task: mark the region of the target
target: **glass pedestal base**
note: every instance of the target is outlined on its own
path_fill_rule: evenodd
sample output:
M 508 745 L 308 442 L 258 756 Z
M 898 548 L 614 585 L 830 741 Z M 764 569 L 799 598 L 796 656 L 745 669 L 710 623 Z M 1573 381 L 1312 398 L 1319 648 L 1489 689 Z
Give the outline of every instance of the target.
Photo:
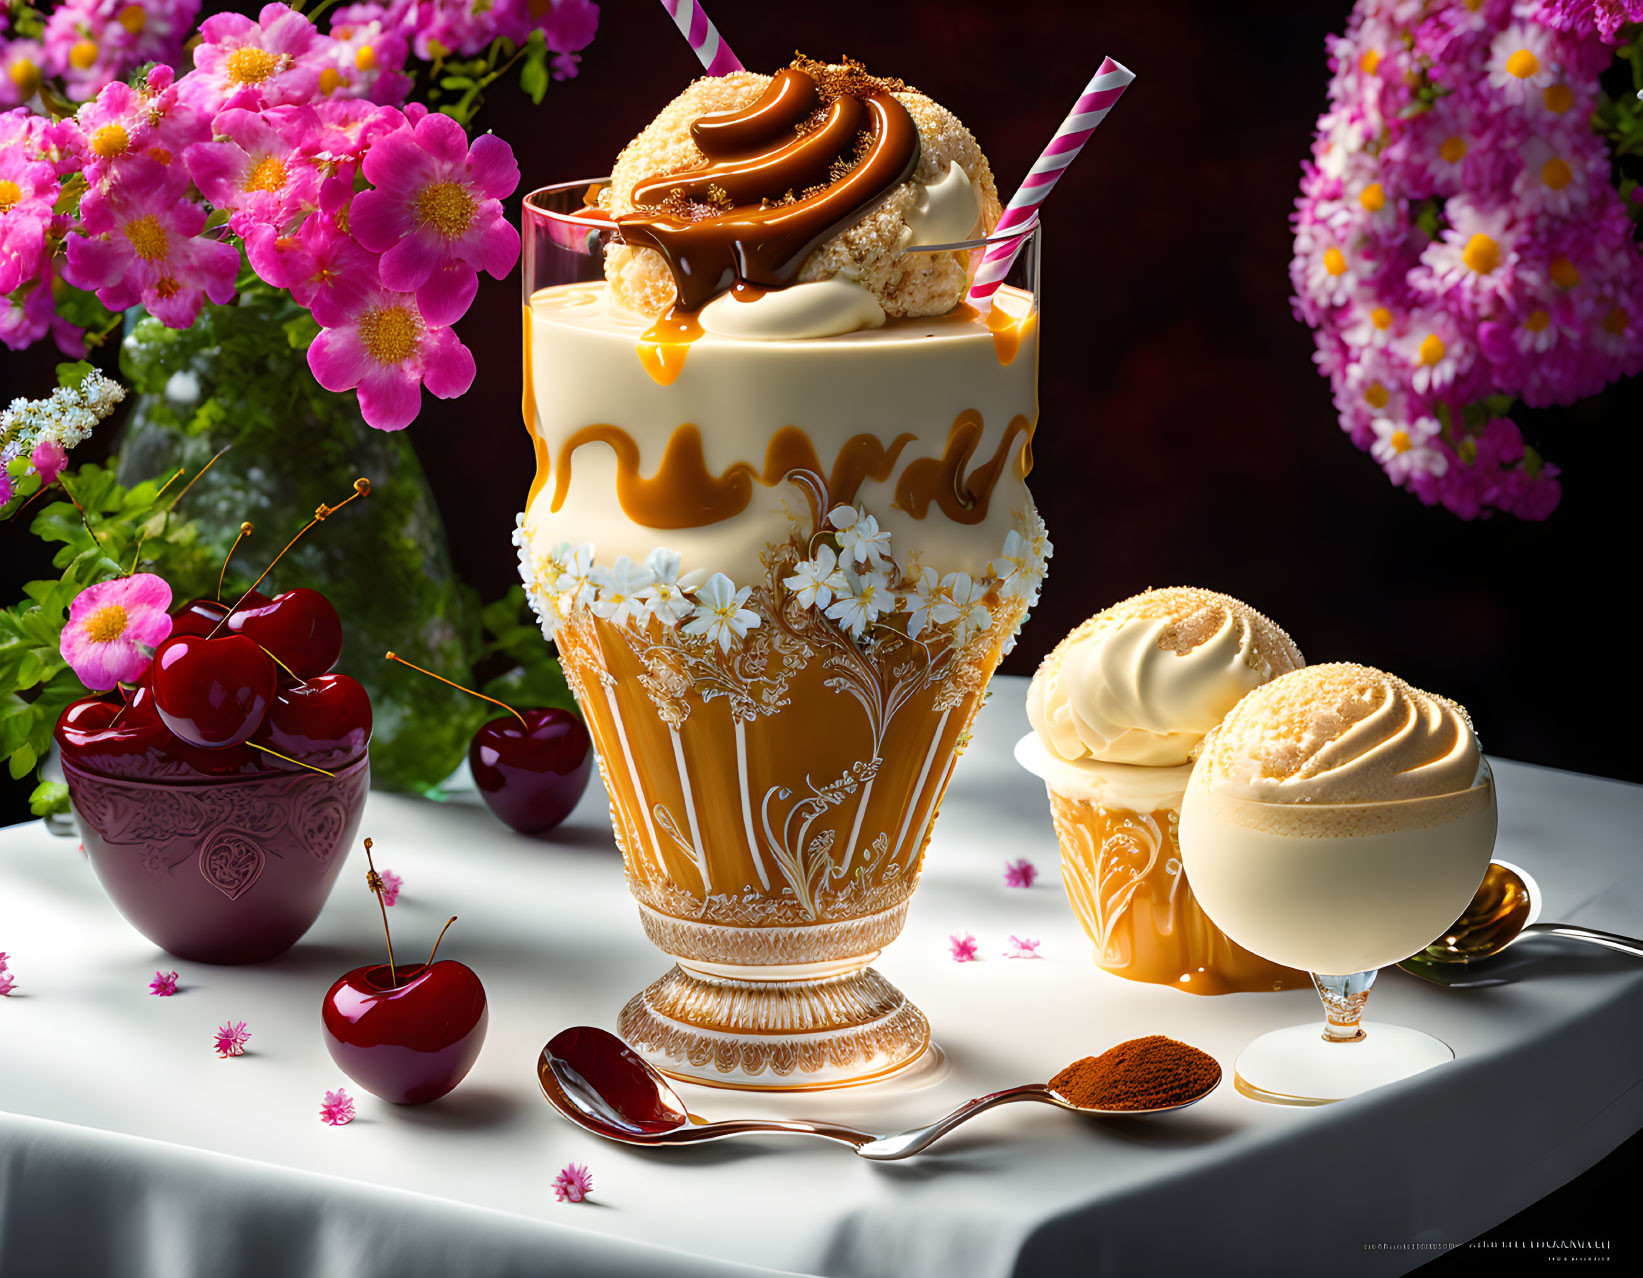
M 1327 1040 L 1316 1022 L 1273 1031 L 1254 1040 L 1242 1052 L 1235 1063 L 1234 1082 L 1239 1093 L 1262 1102 L 1296 1105 L 1320 1105 L 1342 1100 L 1411 1076 L 1454 1059 L 1453 1050 L 1439 1039 L 1405 1027 L 1368 1022 L 1361 1024 L 1362 1037 L 1348 1040 Z
M 921 1057 L 930 1043 L 929 1021 L 904 995 L 869 966 L 820 977 L 770 980 L 725 976 L 679 965 L 628 1002 L 618 1018 L 618 1033 L 664 1075 L 687 1082 L 738 1089 L 792 1091 L 842 1087 L 877 1081 L 906 1069 Z

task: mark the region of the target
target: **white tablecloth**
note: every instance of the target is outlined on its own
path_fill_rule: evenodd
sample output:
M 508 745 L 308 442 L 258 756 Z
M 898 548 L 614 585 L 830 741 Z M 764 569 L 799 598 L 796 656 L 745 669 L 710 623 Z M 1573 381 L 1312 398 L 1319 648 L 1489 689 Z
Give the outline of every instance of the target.
M 0 1274 L 303 1275 L 676 1274 L 763 1271 L 912 1278 L 1058 1274 L 1406 1272 L 1435 1254 L 1411 1245 L 1465 1242 L 1567 1181 L 1643 1125 L 1643 964 L 1603 951 L 1547 944 L 1515 983 L 1446 991 L 1391 971 L 1374 990 L 1369 1015 L 1440 1034 L 1459 1060 L 1395 1087 L 1322 1110 L 1259 1106 L 1225 1085 L 1203 1104 L 1167 1119 L 1094 1122 L 1031 1105 L 1004 1108 L 908 1164 L 872 1165 L 833 1145 L 773 1136 L 663 1153 L 607 1145 L 567 1125 L 541 1101 L 532 1066 L 543 1042 L 567 1024 L 612 1024 L 622 1002 L 666 967 L 642 936 L 595 789 L 552 842 L 515 837 L 477 806 L 372 795 L 362 828 L 407 886 L 391 914 L 401 952 L 415 954 L 457 912 L 442 951 L 479 971 L 491 998 L 490 1038 L 468 1082 L 435 1106 L 403 1110 L 358 1093 L 332 1064 L 319 1037 L 319 1001 L 335 975 L 380 955 L 380 930 L 359 851 L 318 924 L 293 952 L 269 965 L 231 970 L 171 961 L 132 931 L 102 895 L 76 846 L 34 824 L 0 831 L 0 942 L 19 984 L 0 1017 Z M 1001 679 L 945 802 L 906 931 L 878 965 L 928 1012 L 944 1058 L 911 1079 L 827 1096 L 768 1098 L 682 1088 L 696 1113 L 821 1116 L 888 1130 L 928 1120 L 971 1095 L 1036 1078 L 1127 1037 L 1160 1032 L 1200 1045 L 1228 1066 L 1254 1034 L 1319 1014 L 1311 991 L 1208 999 L 1120 980 L 1097 970 L 1059 887 L 1055 846 L 1041 785 L 1014 767 L 1009 748 L 1024 729 L 1022 680 Z M 1498 761 L 1502 856 L 1532 870 L 1545 893 L 1547 918 L 1643 935 L 1642 788 Z M 591 1167 L 595 1193 L 586 1204 L 556 1204 L 549 1183 L 571 1160 Z M 359 1096 L 359 1119 L 335 1130 L 317 1119 L 322 1092 L 342 1084 Z M 211 1031 L 226 1019 L 247 1020 L 253 1036 L 245 1058 L 217 1059 Z M 1030 891 L 1005 887 L 1003 862 L 1030 856 L 1044 875 Z M 960 930 L 980 938 L 982 962 L 953 964 L 945 939 Z M 145 985 L 157 966 L 183 973 L 176 998 L 151 998 Z M 1009 933 L 1042 938 L 1041 961 L 1003 959 Z

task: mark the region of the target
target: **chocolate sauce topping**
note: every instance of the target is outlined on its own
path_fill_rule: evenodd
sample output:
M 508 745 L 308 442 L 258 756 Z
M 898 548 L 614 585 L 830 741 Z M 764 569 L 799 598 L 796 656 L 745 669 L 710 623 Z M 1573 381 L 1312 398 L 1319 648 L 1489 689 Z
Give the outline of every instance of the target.
M 889 90 L 852 67 L 842 86 L 821 87 L 812 72 L 793 66 L 778 73 L 757 100 L 736 112 L 701 117 L 692 126 L 692 136 L 710 163 L 697 168 L 645 179 L 633 188 L 636 211 L 616 218 L 623 242 L 660 251 L 676 283 L 679 309 L 693 311 L 740 281 L 769 288 L 791 285 L 811 252 L 845 226 L 860 220 L 914 171 L 919 153 L 919 134 L 910 116 Z

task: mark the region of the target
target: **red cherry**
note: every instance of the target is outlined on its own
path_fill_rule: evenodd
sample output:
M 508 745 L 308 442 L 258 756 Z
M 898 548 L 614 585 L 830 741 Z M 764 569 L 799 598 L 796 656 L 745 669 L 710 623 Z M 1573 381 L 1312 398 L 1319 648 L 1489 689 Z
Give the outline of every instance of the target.
M 372 712 L 369 698 L 363 687 L 350 677 L 339 674 L 322 674 L 309 679 L 305 684 L 287 684 L 280 687 L 254 740 L 283 755 L 318 768 L 336 770 L 364 753 L 372 733 Z M 272 757 L 267 761 L 276 768 L 292 766 Z
M 239 635 L 221 635 L 213 640 L 189 635 L 170 637 L 155 650 L 151 679 L 155 705 L 165 726 L 187 744 L 214 749 L 237 745 L 249 738 L 260 725 L 277 688 L 276 667 L 252 639 Z
M 340 618 L 330 601 L 317 590 L 298 588 L 281 593 L 258 607 L 241 607 L 229 616 L 225 630 L 250 637 L 276 657 L 299 678 L 308 679 L 332 670 L 341 654 L 343 634 Z
M 213 599 L 198 598 L 174 610 L 171 615 L 173 620 L 172 636 L 194 635 L 200 637 L 206 637 L 216 630 L 223 617 L 227 612 L 229 603 Z M 260 607 L 268 602 L 268 597 L 257 591 L 251 591 L 242 607 L 247 608 Z
M 82 771 L 102 776 L 154 781 L 197 781 L 203 777 L 241 775 L 269 771 L 258 761 L 265 757 L 245 746 L 213 751 L 190 746 L 176 738 L 164 725 L 153 705 L 151 690 L 141 686 L 122 710 L 120 702 L 96 697 L 82 699 L 65 708 L 53 733 L 64 760 Z
M 591 770 L 590 738 L 584 723 L 574 714 L 561 708 L 537 708 L 520 711 L 528 728 L 511 715 L 491 719 L 474 734 L 468 755 L 475 782 L 489 807 L 499 819 L 522 833 L 541 833 L 559 824 L 575 806 L 586 787 Z
M 412 1105 L 426 1103 L 447 1094 L 468 1074 L 482 1047 L 489 1019 L 485 992 L 477 974 L 460 962 L 445 959 L 432 965 L 416 964 L 398 967 L 396 985 L 387 964 L 356 968 L 335 981 L 321 1005 L 325 1042 L 335 1063 L 359 1086 L 392 1103 Z

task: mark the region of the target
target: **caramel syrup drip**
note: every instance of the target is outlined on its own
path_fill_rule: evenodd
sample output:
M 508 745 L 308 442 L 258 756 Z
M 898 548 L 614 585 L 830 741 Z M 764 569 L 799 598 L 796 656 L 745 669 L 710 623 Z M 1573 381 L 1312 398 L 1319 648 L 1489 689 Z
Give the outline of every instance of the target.
M 528 304 L 523 307 L 523 367 L 522 414 L 525 427 L 531 438 L 536 462 L 536 474 L 528 494 L 526 506 L 527 511 L 545 483 L 549 474 L 550 453 L 537 425 L 533 369 L 534 365 L 532 345 L 532 311 Z
M 682 372 L 689 346 L 704 333 L 695 313 L 672 308 L 643 334 L 636 350 L 642 366 L 655 382 L 663 386 L 671 385 Z
M 815 78 L 796 67 L 778 73 L 753 105 L 731 114 L 703 117 L 692 125 L 693 136 L 710 163 L 695 169 L 648 178 L 634 188 L 635 211 L 615 219 L 623 242 L 659 251 L 676 282 L 679 310 L 694 311 L 739 280 L 772 288 L 791 284 L 812 250 L 847 224 L 857 221 L 913 173 L 919 150 L 919 133 L 906 110 L 887 89 L 877 89 L 861 97 L 842 95 L 828 106 L 820 124 L 777 146 L 770 145 L 786 129 L 799 129 L 815 111 L 819 98 Z M 725 211 L 692 218 L 661 205 L 663 201 L 694 204 Z M 830 179 L 839 160 L 855 161 L 837 180 Z M 855 159 L 857 140 L 864 132 L 869 137 L 859 161 Z M 823 188 L 787 202 L 788 194 L 818 186 Z
M 561 509 L 569 489 L 573 454 L 584 444 L 598 442 L 608 445 L 617 458 L 617 497 L 624 514 L 638 525 L 661 529 L 697 528 L 739 515 L 750 503 L 754 481 L 771 488 L 801 470 L 824 480 L 829 501 L 849 504 L 864 481 L 884 482 L 890 475 L 904 447 L 916 437 L 903 432 L 887 448 L 872 434 L 857 434 L 844 443 L 829 473 L 825 471 L 809 436 L 795 426 L 782 427 L 770 440 L 761 470 L 746 462 L 733 463 L 723 474 L 714 475 L 706 464 L 701 430 L 687 422 L 672 433 L 656 470 L 649 478 L 640 473 L 640 449 L 631 436 L 617 425 L 597 424 L 582 428 L 565 441 L 560 450 L 551 511 Z
M 984 425 L 980 414 L 967 409 L 952 423 L 946 448 L 939 457 L 918 458 L 907 465 L 896 486 L 895 506 L 922 520 L 933 501 L 952 522 L 966 525 L 981 523 L 987 516 L 991 495 L 1000 477 L 1017 434 L 1026 434 L 1018 470 L 1024 480 L 1032 468 L 1031 440 L 1034 426 L 1020 413 L 1010 421 L 991 458 L 971 472 L 966 470 L 983 434 Z

